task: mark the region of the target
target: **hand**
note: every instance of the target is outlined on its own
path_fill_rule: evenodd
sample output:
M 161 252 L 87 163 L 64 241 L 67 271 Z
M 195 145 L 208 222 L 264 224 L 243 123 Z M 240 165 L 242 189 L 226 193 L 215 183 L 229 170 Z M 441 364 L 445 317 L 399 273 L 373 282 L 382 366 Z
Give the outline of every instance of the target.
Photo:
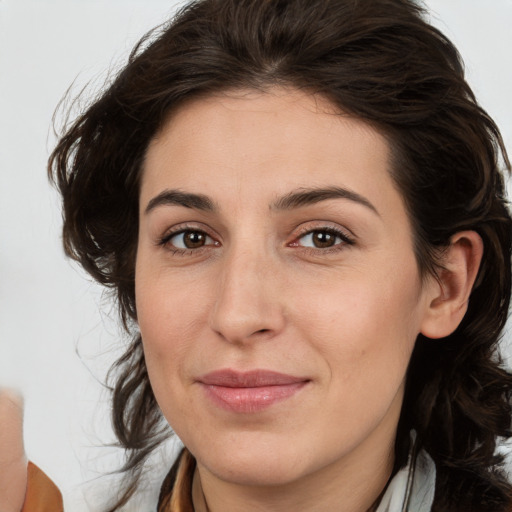
M 24 451 L 23 440 L 23 402 L 21 397 L 13 391 L 6 389 L 0 389 L 0 512 L 21 512 L 24 503 L 27 484 L 27 459 Z

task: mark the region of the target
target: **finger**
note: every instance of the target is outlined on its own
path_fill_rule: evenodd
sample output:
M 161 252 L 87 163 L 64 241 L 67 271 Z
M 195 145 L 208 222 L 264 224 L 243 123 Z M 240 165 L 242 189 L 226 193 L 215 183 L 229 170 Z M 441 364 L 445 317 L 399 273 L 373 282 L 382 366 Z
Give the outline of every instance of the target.
M 22 508 L 25 496 L 27 481 L 27 461 L 24 450 L 23 439 L 23 401 L 19 394 L 11 390 L 0 388 L 0 512 L 19 512 Z

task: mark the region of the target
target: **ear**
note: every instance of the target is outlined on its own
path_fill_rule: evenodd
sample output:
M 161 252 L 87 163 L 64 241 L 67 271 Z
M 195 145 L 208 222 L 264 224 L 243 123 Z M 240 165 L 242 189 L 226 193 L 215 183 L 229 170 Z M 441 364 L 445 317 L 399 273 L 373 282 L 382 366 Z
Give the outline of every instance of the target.
M 432 277 L 427 289 L 427 308 L 421 324 L 421 333 L 426 337 L 436 339 L 448 336 L 455 331 L 462 320 L 467 310 L 469 298 L 479 269 L 483 253 L 483 243 L 481 238 L 475 231 L 464 231 L 456 234 L 451 238 L 450 243 L 441 261 L 442 268 L 438 272 L 437 279 Z

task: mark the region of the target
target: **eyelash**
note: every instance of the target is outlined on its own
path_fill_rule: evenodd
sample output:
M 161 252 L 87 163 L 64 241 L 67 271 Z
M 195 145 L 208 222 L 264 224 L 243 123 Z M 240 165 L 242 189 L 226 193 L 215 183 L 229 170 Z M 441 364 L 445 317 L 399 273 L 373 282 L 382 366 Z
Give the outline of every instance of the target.
M 342 250 L 347 246 L 354 245 L 355 241 L 353 237 L 348 235 L 347 233 L 333 227 L 325 227 L 311 228 L 306 228 L 296 237 L 294 241 L 287 245 L 290 247 L 302 247 L 303 250 L 316 254 L 331 254 Z M 340 242 L 328 247 L 323 248 L 300 246 L 299 241 L 309 235 L 312 235 L 316 233 L 321 233 L 330 235 L 341 240 Z
M 303 251 L 311 252 L 315 254 L 328 254 L 342 250 L 346 246 L 354 245 L 355 241 L 353 237 L 349 236 L 347 233 L 332 227 L 320 227 L 313 229 L 309 228 L 302 231 L 292 242 L 287 244 L 288 247 L 302 247 Z M 183 256 L 195 254 L 212 246 L 220 246 L 219 242 L 214 240 L 215 239 L 204 230 L 193 227 L 187 227 L 185 226 L 168 233 L 158 241 L 157 245 L 164 247 L 172 252 L 173 255 Z M 173 246 L 170 242 L 175 237 L 187 233 L 193 233 L 202 235 L 213 240 L 213 244 L 206 244 L 196 248 L 182 248 Z M 328 247 L 323 248 L 300 246 L 299 241 L 305 237 L 315 233 L 321 233 L 330 235 L 341 240 L 340 242 Z
M 158 241 L 158 245 L 163 247 L 171 251 L 173 255 L 183 256 L 196 254 L 210 246 L 216 246 L 220 245 L 216 240 L 204 230 L 194 227 L 181 226 L 175 230 L 168 233 Z M 185 234 L 186 233 L 193 233 L 200 234 L 215 241 L 214 242 L 213 244 L 208 244 L 195 248 L 181 248 L 173 246 L 170 242 L 173 238 L 179 235 Z

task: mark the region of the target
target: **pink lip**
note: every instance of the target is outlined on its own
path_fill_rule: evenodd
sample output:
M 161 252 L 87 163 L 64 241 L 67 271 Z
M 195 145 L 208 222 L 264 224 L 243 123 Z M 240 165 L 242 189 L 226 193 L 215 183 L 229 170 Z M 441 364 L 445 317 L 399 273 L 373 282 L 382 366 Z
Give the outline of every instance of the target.
M 256 370 L 248 372 L 239 372 L 229 369 L 211 372 L 197 380 L 203 387 L 208 397 L 216 405 L 233 412 L 248 413 L 259 412 L 277 402 L 283 401 L 292 396 L 305 386 L 310 380 L 306 378 L 288 375 L 266 370 Z

